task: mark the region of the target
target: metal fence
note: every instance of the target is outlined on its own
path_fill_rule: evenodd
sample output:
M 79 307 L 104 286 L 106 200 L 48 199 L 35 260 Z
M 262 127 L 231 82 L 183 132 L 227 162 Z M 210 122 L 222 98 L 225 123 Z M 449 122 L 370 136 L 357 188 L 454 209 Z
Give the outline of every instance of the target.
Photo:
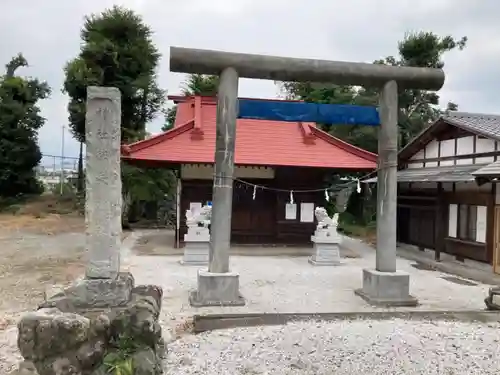
M 44 185 L 45 191 L 50 192 L 63 194 L 66 189 L 71 189 L 75 182 L 78 174 L 78 157 L 42 154 L 42 159 L 37 169 L 37 176 L 41 183 Z

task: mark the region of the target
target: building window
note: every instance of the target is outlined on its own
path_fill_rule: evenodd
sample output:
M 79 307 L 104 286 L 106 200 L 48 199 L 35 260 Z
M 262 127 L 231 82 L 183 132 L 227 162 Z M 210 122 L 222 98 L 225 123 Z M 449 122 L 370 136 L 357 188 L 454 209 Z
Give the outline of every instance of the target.
M 477 223 L 477 206 L 460 204 L 458 211 L 458 238 L 463 240 L 472 241 L 476 241 Z

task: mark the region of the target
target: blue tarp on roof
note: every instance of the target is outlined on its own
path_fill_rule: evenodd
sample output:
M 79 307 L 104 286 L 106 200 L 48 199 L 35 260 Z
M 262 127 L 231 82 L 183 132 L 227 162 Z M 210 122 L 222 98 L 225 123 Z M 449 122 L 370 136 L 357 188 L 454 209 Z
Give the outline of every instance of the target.
M 239 113 L 238 118 L 278 121 L 299 122 L 311 122 L 327 124 L 344 124 L 357 125 L 378 126 L 380 123 L 378 109 L 374 107 L 351 105 L 326 104 L 306 103 L 302 102 L 282 101 L 243 99 L 239 99 Z

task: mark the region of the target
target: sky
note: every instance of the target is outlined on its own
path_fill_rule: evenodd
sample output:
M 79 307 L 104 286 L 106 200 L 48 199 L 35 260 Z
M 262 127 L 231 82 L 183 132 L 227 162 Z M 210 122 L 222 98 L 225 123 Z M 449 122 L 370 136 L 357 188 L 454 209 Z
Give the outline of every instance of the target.
M 367 62 L 397 54 L 397 43 L 407 32 L 424 30 L 460 38 L 467 35 L 469 41 L 466 50 L 449 52 L 445 57 L 446 82 L 440 93 L 443 107 L 449 100 L 457 103 L 461 111 L 488 113 L 500 113 L 498 90 L 500 86 L 500 37 L 500 23 L 496 21 L 500 12 L 500 2 L 492 0 L 471 1 L 467 0 L 314 0 L 126 0 L 119 2 L 108 0 L 0 0 L 0 62 L 3 66 L 17 53 L 22 52 L 29 62 L 29 67 L 19 70 L 19 74 L 36 77 L 49 83 L 52 89 L 52 96 L 40 104 L 46 122 L 39 135 L 41 151 L 47 155 L 61 155 L 64 135 L 64 156 L 78 156 L 78 145 L 63 127 L 67 125 L 67 98 L 61 91 L 64 78 L 63 69 L 66 62 L 77 56 L 80 46 L 80 31 L 85 15 L 100 12 L 113 5 L 121 5 L 137 11 L 154 31 L 154 43 L 163 55 L 159 70 L 159 84 L 171 94 L 179 94 L 185 75 L 169 72 L 169 47 L 176 46 L 295 57 Z M 240 80 L 239 96 L 273 98 L 278 95 L 278 89 L 272 81 L 256 80 Z M 160 116 L 147 127 L 154 134 L 160 130 L 163 120 Z

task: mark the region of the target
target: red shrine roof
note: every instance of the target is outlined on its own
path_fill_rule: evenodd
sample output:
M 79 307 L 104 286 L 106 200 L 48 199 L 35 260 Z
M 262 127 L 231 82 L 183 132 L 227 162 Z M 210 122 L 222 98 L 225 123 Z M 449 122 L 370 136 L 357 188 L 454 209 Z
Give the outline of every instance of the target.
M 376 168 L 377 155 L 347 143 L 319 129 L 312 123 L 287 122 L 244 119 L 237 119 L 235 163 L 239 165 L 258 166 L 283 166 L 333 168 L 357 170 L 368 170 Z M 174 129 L 132 144 L 122 146 L 122 159 L 127 160 L 161 162 L 179 164 L 186 163 L 214 163 L 215 146 L 216 98 L 196 96 L 169 96 L 178 106 Z

